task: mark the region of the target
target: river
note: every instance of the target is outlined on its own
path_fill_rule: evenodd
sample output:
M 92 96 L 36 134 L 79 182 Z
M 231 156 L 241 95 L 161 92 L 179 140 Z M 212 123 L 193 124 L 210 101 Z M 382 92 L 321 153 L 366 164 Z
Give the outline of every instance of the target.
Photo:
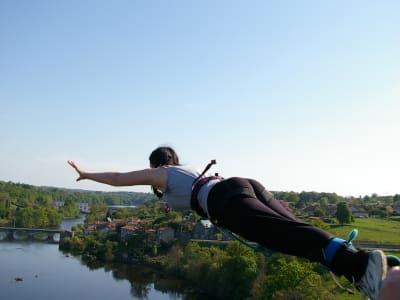
M 172 280 L 161 280 L 152 269 L 123 265 L 114 265 L 96 268 L 90 268 L 83 264 L 79 258 L 63 254 L 58 248 L 58 244 L 51 244 L 44 242 L 0 241 L 0 299 L 9 300 L 30 300 L 34 299 L 49 300 L 60 300 L 83 299 L 106 300 L 115 299 L 122 300 L 126 299 L 133 300 L 137 299 L 172 300 L 186 299 L 180 292 L 176 292 L 177 288 L 176 281 Z M 83 219 L 63 221 L 61 228 L 67 229 L 76 224 L 80 223 Z

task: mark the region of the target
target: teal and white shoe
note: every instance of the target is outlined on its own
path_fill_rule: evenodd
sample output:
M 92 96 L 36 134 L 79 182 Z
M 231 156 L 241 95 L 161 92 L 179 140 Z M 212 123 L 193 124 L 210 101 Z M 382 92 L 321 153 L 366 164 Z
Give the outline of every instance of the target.
M 387 263 L 390 268 L 397 266 L 400 266 L 400 258 L 394 255 L 387 255 Z
M 386 278 L 387 268 L 387 260 L 385 254 L 380 250 L 373 250 L 369 255 L 368 264 L 365 272 L 361 279 L 355 284 L 356 288 L 362 292 L 366 296 L 371 300 L 378 300 L 379 292 L 381 287 L 382 281 Z

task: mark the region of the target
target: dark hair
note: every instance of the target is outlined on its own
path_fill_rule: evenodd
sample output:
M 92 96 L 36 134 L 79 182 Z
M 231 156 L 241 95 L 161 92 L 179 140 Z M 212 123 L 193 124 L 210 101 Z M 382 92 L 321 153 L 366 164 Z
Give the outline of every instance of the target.
M 157 148 L 151 153 L 149 158 L 151 166 L 155 168 L 158 167 L 166 165 L 179 165 L 179 159 L 176 153 L 171 147 L 165 147 L 159 147 Z
M 159 147 L 152 151 L 152 152 L 149 157 L 151 167 L 155 168 L 166 165 L 179 165 L 179 159 L 176 153 L 171 147 L 163 146 L 164 147 Z M 155 195 L 159 198 L 163 197 L 163 193 L 159 190 L 153 186 L 152 185 L 152 189 Z

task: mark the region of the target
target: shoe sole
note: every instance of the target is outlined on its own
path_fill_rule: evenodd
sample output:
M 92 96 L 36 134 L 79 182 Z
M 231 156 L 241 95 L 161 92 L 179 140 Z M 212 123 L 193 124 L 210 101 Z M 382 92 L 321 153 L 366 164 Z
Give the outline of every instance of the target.
M 375 250 L 370 253 L 370 257 L 368 261 L 367 269 L 371 268 L 370 263 L 374 263 L 374 269 L 376 268 L 381 271 L 377 279 L 379 280 L 374 287 L 373 292 L 373 293 L 375 297 L 371 298 L 371 300 L 377 300 L 379 296 L 379 292 L 383 281 L 386 277 L 387 272 L 387 268 L 386 257 L 382 250 Z

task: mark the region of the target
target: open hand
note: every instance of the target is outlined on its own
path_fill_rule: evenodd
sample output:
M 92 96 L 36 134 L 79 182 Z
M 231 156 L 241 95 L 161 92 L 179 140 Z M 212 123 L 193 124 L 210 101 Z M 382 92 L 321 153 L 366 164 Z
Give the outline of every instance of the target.
M 76 181 L 79 181 L 83 179 L 86 179 L 85 172 L 76 165 L 76 163 L 70 160 L 67 161 L 70 166 L 74 168 L 79 175 L 79 176 Z

